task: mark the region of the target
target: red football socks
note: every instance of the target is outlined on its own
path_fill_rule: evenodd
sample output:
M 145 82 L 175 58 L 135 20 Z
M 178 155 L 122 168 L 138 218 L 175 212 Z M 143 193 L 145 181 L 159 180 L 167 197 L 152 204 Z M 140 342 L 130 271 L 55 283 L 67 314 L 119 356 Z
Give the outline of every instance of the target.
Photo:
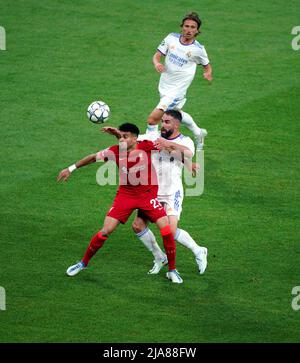
M 104 236 L 103 236 L 101 232 L 99 232 L 93 236 L 88 247 L 82 260 L 86 267 L 87 266 L 90 260 L 100 248 L 101 248 L 108 237 Z
M 173 270 L 177 268 L 175 267 L 176 253 L 176 244 L 172 233 L 171 232 L 170 226 L 166 226 L 160 230 L 163 239 L 164 247 L 168 260 L 168 264 L 169 270 Z

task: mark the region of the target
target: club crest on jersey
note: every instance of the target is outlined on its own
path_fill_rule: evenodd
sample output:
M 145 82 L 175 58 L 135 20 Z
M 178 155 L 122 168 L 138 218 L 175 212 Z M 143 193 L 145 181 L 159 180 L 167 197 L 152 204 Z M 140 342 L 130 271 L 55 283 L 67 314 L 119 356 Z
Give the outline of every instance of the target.
M 185 54 L 190 58 L 192 55 L 192 53 L 190 51 Z

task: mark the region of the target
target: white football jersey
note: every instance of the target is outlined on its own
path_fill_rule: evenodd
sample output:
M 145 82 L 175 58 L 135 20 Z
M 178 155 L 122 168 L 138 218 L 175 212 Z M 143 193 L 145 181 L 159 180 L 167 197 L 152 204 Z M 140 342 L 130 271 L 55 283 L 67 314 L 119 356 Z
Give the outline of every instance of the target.
M 183 191 L 182 178 L 182 174 L 183 164 L 182 160 L 173 157 L 169 152 L 163 150 L 161 151 L 152 153 L 152 161 L 156 171 L 158 179 L 158 196 L 162 196 L 171 195 L 179 190 Z M 167 140 L 184 146 L 185 146 L 191 150 L 194 156 L 195 151 L 195 147 L 193 142 L 191 138 L 180 134 L 178 136 L 172 139 Z M 162 135 L 157 131 L 153 131 L 138 137 L 138 140 L 149 140 L 154 141 Z
M 209 64 L 209 60 L 205 48 L 196 40 L 191 44 L 183 44 L 180 40 L 181 34 L 171 33 L 164 39 L 158 47 L 157 50 L 165 56 L 165 71 L 161 75 L 159 85 L 159 91 L 161 96 L 184 98 L 189 87 L 195 75 L 197 65 L 201 65 L 205 66 Z

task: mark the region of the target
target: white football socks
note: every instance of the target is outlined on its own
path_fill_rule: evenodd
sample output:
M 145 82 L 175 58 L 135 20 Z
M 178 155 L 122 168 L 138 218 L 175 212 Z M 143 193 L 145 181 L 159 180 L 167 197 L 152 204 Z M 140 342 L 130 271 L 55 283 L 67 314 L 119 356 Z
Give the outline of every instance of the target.
M 199 136 L 201 135 L 201 128 L 199 128 L 191 116 L 187 113 L 181 110 L 182 120 L 182 124 L 188 128 L 188 129 L 192 131 L 194 135 L 198 137 Z
M 162 261 L 166 258 L 165 253 L 161 250 L 152 231 L 148 227 L 141 232 L 136 234 L 139 239 L 152 254 L 157 262 Z M 196 257 L 201 250 L 203 248 L 197 244 L 193 239 L 188 232 L 182 229 L 177 228 L 174 238 L 175 240 L 193 252 Z
M 196 243 L 187 231 L 177 228 L 174 239 L 178 242 L 182 244 L 184 246 L 188 248 L 193 252 L 195 256 L 201 251 L 201 247 Z
M 145 246 L 152 253 L 154 257 L 156 262 L 157 262 L 165 260 L 166 256 L 157 243 L 156 239 L 152 231 L 147 227 L 146 229 L 145 229 L 141 232 L 136 234 L 136 235 L 139 239 Z
M 157 132 L 158 130 L 158 125 L 149 125 L 148 123 L 146 133 L 153 132 Z

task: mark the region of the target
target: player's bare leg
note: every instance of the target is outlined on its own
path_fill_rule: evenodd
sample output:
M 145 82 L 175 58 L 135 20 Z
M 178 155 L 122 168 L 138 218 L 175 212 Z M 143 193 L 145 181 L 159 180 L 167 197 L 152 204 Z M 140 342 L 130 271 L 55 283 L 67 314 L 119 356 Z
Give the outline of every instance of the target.
M 104 221 L 103 226 L 100 231 L 101 231 L 103 235 L 108 236 L 116 229 L 120 222 L 116 219 L 112 217 L 108 216 L 106 216 Z
M 147 122 L 148 123 L 147 130 L 146 132 L 157 131 L 158 129 L 158 125 L 161 121 L 164 111 L 160 109 L 156 108 L 149 114 Z
M 100 231 L 93 236 L 87 249 L 81 261 L 69 267 L 66 272 L 68 276 L 74 276 L 80 272 L 81 270 L 85 269 L 88 264 L 90 260 L 103 245 L 106 240 L 111 233 L 116 229 L 119 223 L 117 219 L 107 216 L 106 217 L 103 226 Z
M 168 264 L 167 256 L 165 254 L 160 248 L 152 231 L 148 228 L 147 223 L 142 217 L 136 216 L 134 221 L 132 227 L 136 235 L 139 239 L 145 246 L 152 253 L 154 257 L 154 264 L 152 269 L 148 271 L 148 274 L 158 274 L 162 267 Z
M 169 266 L 169 271 L 166 276 L 170 280 L 175 283 L 182 283 L 183 281 L 175 267 L 176 253 L 176 246 L 175 242 L 170 226 L 167 215 L 166 217 L 159 218 L 156 222 L 156 224 L 160 230 L 161 235 L 162 235 L 164 246 L 167 255 Z
M 149 125 L 154 125 L 158 124 L 161 120 L 164 113 L 165 112 L 161 109 L 155 108 L 150 114 L 147 121 Z

